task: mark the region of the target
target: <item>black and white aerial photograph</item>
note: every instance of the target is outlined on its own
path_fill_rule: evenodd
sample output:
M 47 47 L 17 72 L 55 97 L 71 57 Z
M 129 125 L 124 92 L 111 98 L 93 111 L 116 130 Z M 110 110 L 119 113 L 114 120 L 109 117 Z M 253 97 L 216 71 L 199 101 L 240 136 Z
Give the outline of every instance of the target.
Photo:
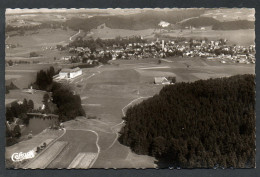
M 125 168 L 138 169 L 219 169 L 256 168 L 256 157 L 255 76 L 255 8 L 194 8 L 94 9 L 81 8 L 77 9 L 43 9 L 6 9 L 5 16 L 5 129 L 5 169 L 120 169 Z

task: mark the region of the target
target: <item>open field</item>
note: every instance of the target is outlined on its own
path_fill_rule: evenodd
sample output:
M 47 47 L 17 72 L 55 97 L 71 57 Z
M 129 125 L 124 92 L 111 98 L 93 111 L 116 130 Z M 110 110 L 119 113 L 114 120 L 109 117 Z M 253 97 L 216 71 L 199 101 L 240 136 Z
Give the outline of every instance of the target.
M 173 37 L 181 37 L 197 39 L 202 39 L 206 37 L 207 38 L 210 40 L 218 40 L 222 38 L 222 39 L 226 39 L 228 40 L 228 44 L 233 44 L 245 46 L 251 45 L 255 44 L 255 32 L 253 29 L 239 30 L 223 30 L 225 31 L 219 30 L 202 30 L 198 29 L 196 30 L 187 30 L 183 30 L 182 32 L 179 30 L 174 30 L 174 32 L 167 33 L 163 33 L 163 35 L 165 35 Z
M 55 56 L 58 59 L 62 57 L 63 56 L 68 55 L 68 52 L 59 51 L 55 49 L 56 45 L 65 45 L 69 43 L 70 41 L 70 37 L 74 35 L 76 32 L 71 30 L 67 30 L 67 31 L 59 29 L 54 30 L 42 29 L 38 31 L 37 35 L 31 32 L 26 32 L 24 36 L 13 36 L 8 38 L 8 42 L 6 43 L 11 44 L 18 45 L 16 48 L 6 49 L 6 60 L 10 60 L 17 61 L 21 60 L 34 61 L 49 62 L 53 62 Z M 39 57 L 35 57 L 29 58 L 30 52 L 35 52 L 40 55 Z
M 78 153 L 85 152 L 85 153 L 90 152 L 97 152 L 97 148 L 95 144 L 96 138 L 97 138 L 95 134 L 89 131 L 77 130 L 67 130 L 65 135 L 58 140 L 68 142 L 67 146 L 61 152 L 47 167 L 48 168 L 65 168 L 69 167 L 69 166 L 73 160 L 78 154 Z
M 42 106 L 43 96 L 45 92 L 41 91 L 36 91 L 34 94 L 26 93 L 20 90 L 10 90 L 8 94 L 5 95 L 5 99 L 16 99 L 22 101 L 25 99 L 30 100 L 32 100 L 34 102 L 34 106 L 36 109 Z
M 41 70 L 42 69 L 44 70 L 49 69 L 50 66 L 52 66 L 56 69 L 58 67 L 57 65 L 45 64 L 18 64 L 20 65 L 15 65 L 11 67 L 6 67 L 5 70 L 5 75 L 6 85 L 10 84 L 11 80 L 19 89 L 27 88 L 31 83 L 35 82 L 37 72 Z
M 115 38 L 119 36 L 122 37 L 139 36 L 143 36 L 144 38 L 149 37 L 153 37 L 153 34 L 155 30 L 155 29 L 136 30 L 118 29 L 112 29 L 105 26 L 106 27 L 102 27 L 104 28 L 98 27 L 97 29 L 93 29 L 88 33 L 86 37 L 93 37 L 94 39 L 98 38 L 105 39 L 111 39 Z

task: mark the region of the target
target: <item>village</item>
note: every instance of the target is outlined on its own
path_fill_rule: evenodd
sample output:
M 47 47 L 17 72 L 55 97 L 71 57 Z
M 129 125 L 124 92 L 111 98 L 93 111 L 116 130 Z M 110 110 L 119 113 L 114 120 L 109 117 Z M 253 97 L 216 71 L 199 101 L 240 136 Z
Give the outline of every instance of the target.
M 199 40 L 191 39 L 188 41 L 180 41 L 182 42 L 171 40 L 166 41 L 164 40 L 158 40 L 158 37 L 156 41 L 140 43 L 129 43 L 124 46 L 115 44 L 110 47 L 96 48 L 95 50 L 91 50 L 87 47 L 76 46 L 74 47 L 68 47 L 69 52 L 77 55 L 65 56 L 59 59 L 63 61 L 74 63 L 80 62 L 92 64 L 101 60 L 99 59 L 107 58 L 112 60 L 123 59 L 129 60 L 133 59 L 156 58 L 166 58 L 175 56 L 186 57 L 200 57 L 205 58 L 209 60 L 213 60 L 215 59 L 222 63 L 226 63 L 230 62 L 235 63 L 245 63 L 243 64 L 255 63 L 255 45 L 251 45 L 246 47 L 238 45 L 228 45 L 226 39 L 222 39 L 214 41 L 210 41 L 207 39 L 203 40 Z

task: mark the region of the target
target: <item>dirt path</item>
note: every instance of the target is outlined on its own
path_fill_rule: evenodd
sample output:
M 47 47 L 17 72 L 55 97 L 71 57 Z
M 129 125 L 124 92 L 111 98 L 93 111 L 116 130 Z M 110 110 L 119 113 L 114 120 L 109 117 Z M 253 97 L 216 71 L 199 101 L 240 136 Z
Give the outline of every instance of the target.
M 72 38 L 78 35 L 79 33 L 80 35 L 81 30 L 79 30 L 79 31 L 68 39 L 71 41 L 73 41 Z
M 114 140 L 110 146 L 104 151 L 106 151 L 113 147 L 113 146 L 118 139 L 119 135 L 115 128 L 123 124 L 124 122 L 124 120 L 121 120 L 123 121 L 111 127 L 111 131 L 113 131 L 116 135 L 115 139 Z M 151 97 L 152 96 L 147 96 L 149 97 L 140 97 L 133 100 L 125 106 L 122 108 L 122 114 L 125 118 L 125 109 L 131 105 L 135 102 L 141 99 L 143 99 Z

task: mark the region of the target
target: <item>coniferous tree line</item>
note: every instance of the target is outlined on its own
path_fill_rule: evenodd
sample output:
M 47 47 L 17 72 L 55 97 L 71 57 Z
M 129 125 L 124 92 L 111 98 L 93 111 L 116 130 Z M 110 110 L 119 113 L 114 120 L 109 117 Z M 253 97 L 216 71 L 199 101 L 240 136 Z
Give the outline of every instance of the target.
M 217 166 L 226 168 L 229 167 L 242 168 L 255 166 L 255 75 L 238 75 L 227 78 L 222 78 L 205 80 L 201 80 L 191 83 L 178 83 L 174 85 L 166 86 L 161 90 L 159 94 L 142 102 L 128 109 L 124 118 L 126 125 L 122 128 L 119 140 L 121 143 L 131 147 L 133 151 L 139 154 L 147 154 L 156 157 L 160 162 L 164 162 L 169 166 L 179 166 L 183 168 L 211 168 Z

